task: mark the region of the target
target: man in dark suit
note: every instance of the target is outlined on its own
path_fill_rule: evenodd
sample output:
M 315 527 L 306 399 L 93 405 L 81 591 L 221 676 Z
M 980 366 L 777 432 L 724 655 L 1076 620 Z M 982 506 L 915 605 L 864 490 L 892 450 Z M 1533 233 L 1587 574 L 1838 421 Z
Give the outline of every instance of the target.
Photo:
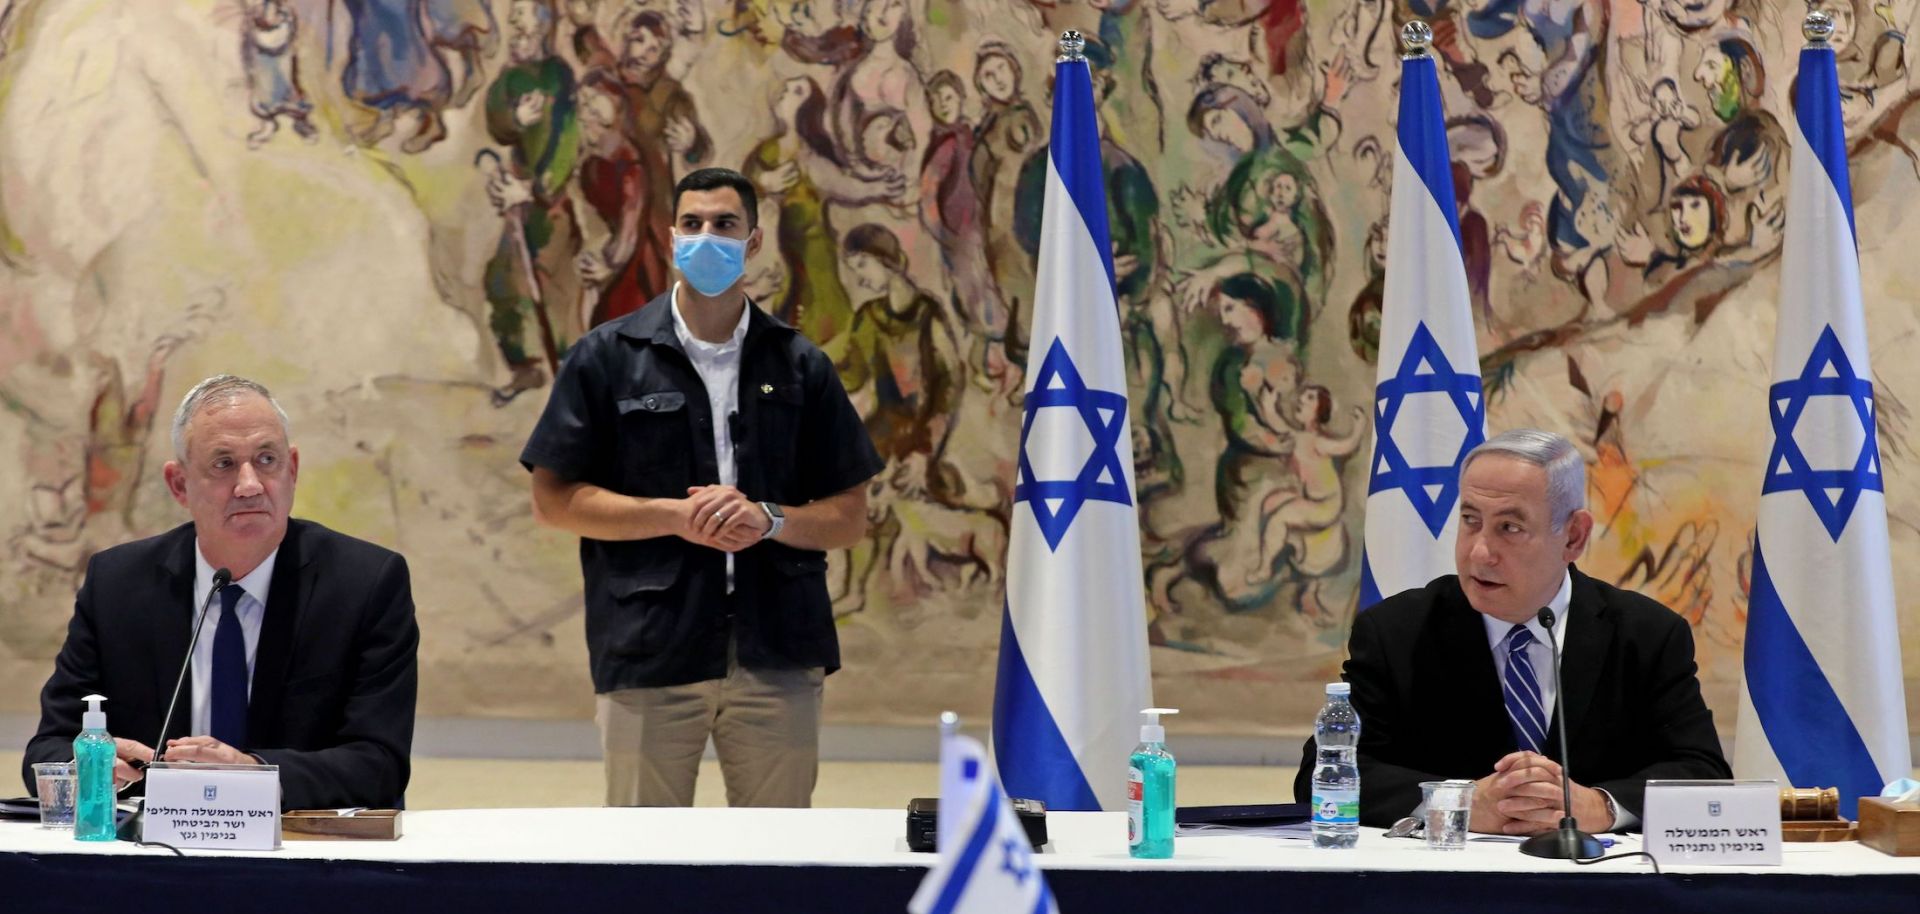
M 1558 731 L 1568 721 L 1574 814 L 1581 829 L 1593 833 L 1636 827 L 1648 778 L 1730 778 L 1710 713 L 1700 694 L 1691 632 L 1684 619 L 1653 600 L 1590 578 L 1571 565 L 1587 546 L 1594 520 L 1585 507 L 1585 465 L 1571 442 L 1551 433 L 1522 429 L 1497 436 L 1471 452 L 1463 463 L 1455 574 L 1391 597 L 1358 615 L 1344 670 L 1362 726 L 1359 748 L 1362 824 L 1386 827 L 1421 804 L 1420 781 L 1477 778 L 1470 829 L 1480 833 L 1532 834 L 1553 829 L 1563 816 Z M 1551 649 L 1537 615 L 1544 606 L 1554 610 L 1567 721 L 1555 717 Z M 1296 799 L 1309 799 L 1316 744 L 1309 737 L 1295 786 Z
M 152 738 L 162 725 L 199 608 L 213 590 L 216 568 L 230 571 L 231 582 L 214 598 L 192 658 L 189 687 L 165 737 L 164 761 L 279 765 L 284 808 L 396 806 L 407 788 L 417 685 L 417 631 L 406 563 L 400 555 L 307 521 L 289 520 L 300 455 L 289 443 L 287 417 L 262 385 L 224 374 L 201 382 L 183 400 L 172 425 L 176 457 L 163 468 L 168 488 L 193 521 L 161 535 L 105 550 L 92 558 L 54 671 L 42 691 L 40 727 L 26 748 L 22 775 L 33 790 L 32 762 L 71 760 L 85 694 L 105 694 L 110 729 L 117 737 L 116 788 L 139 780 L 154 751 L 138 740 Z

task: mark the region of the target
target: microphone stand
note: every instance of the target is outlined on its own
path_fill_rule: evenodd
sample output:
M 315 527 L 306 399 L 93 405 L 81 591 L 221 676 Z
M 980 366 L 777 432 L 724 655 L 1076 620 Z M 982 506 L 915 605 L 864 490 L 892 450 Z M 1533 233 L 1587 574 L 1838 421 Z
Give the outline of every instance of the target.
M 1538 617 L 1548 636 L 1553 652 L 1551 665 L 1556 694 L 1555 713 L 1559 721 L 1564 816 L 1555 830 L 1533 836 L 1520 845 L 1520 851 L 1531 856 L 1553 859 L 1585 860 L 1604 856 L 1603 847 L 1595 837 L 1579 830 L 1572 811 L 1567 719 L 1564 710 L 1564 696 L 1559 673 L 1559 647 L 1553 631 L 1554 614 L 1551 609 L 1542 607 Z
M 191 662 L 205 618 L 209 611 L 213 600 L 232 579 L 231 571 L 225 567 L 215 570 L 212 579 L 212 586 L 196 619 L 190 643 L 179 672 L 160 731 L 153 744 L 153 757 L 148 766 L 163 761 L 166 735 L 175 712 L 182 688 L 191 666 Z M 116 840 L 140 843 L 144 816 L 144 798 L 141 799 L 141 807 L 116 827 Z

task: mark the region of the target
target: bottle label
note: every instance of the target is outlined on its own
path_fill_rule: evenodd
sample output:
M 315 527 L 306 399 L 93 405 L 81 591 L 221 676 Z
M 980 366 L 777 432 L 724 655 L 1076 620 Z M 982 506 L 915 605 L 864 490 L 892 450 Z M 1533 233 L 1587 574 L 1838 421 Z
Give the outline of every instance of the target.
M 1128 841 L 1130 847 L 1137 846 L 1142 842 L 1144 834 L 1143 820 L 1144 794 L 1144 774 L 1140 768 L 1130 766 L 1129 773 L 1127 806 L 1128 810 Z
M 1314 824 L 1345 825 L 1357 825 L 1359 820 L 1359 792 L 1356 788 L 1346 790 L 1316 790 L 1312 797 L 1312 819 Z

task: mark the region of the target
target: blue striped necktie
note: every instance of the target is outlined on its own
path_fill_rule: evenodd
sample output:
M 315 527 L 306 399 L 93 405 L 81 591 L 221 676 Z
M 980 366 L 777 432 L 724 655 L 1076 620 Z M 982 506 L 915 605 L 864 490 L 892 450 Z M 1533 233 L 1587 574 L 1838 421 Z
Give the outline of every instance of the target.
M 1503 689 L 1506 708 L 1518 749 L 1539 753 L 1545 743 L 1549 717 L 1544 711 L 1537 677 L 1525 650 L 1536 640 L 1526 625 L 1515 625 L 1505 640 L 1507 653 Z
M 217 622 L 211 663 L 209 735 L 234 749 L 248 746 L 247 725 L 250 676 L 248 670 L 244 635 L 237 614 L 237 607 L 245 592 L 238 584 L 229 584 L 221 590 L 222 614 Z

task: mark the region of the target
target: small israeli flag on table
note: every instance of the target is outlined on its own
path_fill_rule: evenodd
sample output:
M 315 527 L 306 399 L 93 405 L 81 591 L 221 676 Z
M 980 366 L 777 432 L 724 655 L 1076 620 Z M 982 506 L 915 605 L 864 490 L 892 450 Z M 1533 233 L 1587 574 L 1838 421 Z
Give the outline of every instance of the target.
M 1735 770 L 1740 777 L 1773 778 L 1791 786 L 1840 788 L 1841 814 L 1854 819 L 1859 797 L 1878 795 L 1885 783 L 1909 775 L 1910 758 L 1896 602 L 1891 579 L 1887 522 L 1847 159 L 1834 52 L 1825 41 L 1832 31 L 1831 14 L 1816 11 L 1807 17 L 1797 84 L 1780 303 L 1768 409 L 1772 430 L 1759 508 L 1744 653 L 1744 677 L 1735 749 Z
M 1111 262 L 1104 177 L 1090 75 L 1079 32 L 1064 35 L 1056 70 L 1053 116 L 1025 403 L 1011 520 L 1006 597 L 994 706 L 993 743 L 1000 777 L 1015 796 L 1043 801 L 1051 810 L 1123 809 L 1128 755 L 1135 742 L 1138 710 L 1151 706 L 1144 595 L 1125 368 Z
M 976 740 L 957 734 L 950 723 L 943 730 L 941 749 L 941 790 L 937 823 L 938 859 L 909 903 L 910 914 L 1057 914 L 1057 907 L 1036 862 L 1030 841 L 987 762 L 985 748 Z
M 1374 418 L 1374 444 L 1366 505 L 1359 605 L 1361 609 L 1455 571 L 1453 552 L 1457 526 L 1460 461 L 1485 439 L 1485 409 L 1472 314 L 1461 246 L 1444 115 L 1428 26 L 1416 20 L 1402 28 L 1403 67 L 1390 212 Z

